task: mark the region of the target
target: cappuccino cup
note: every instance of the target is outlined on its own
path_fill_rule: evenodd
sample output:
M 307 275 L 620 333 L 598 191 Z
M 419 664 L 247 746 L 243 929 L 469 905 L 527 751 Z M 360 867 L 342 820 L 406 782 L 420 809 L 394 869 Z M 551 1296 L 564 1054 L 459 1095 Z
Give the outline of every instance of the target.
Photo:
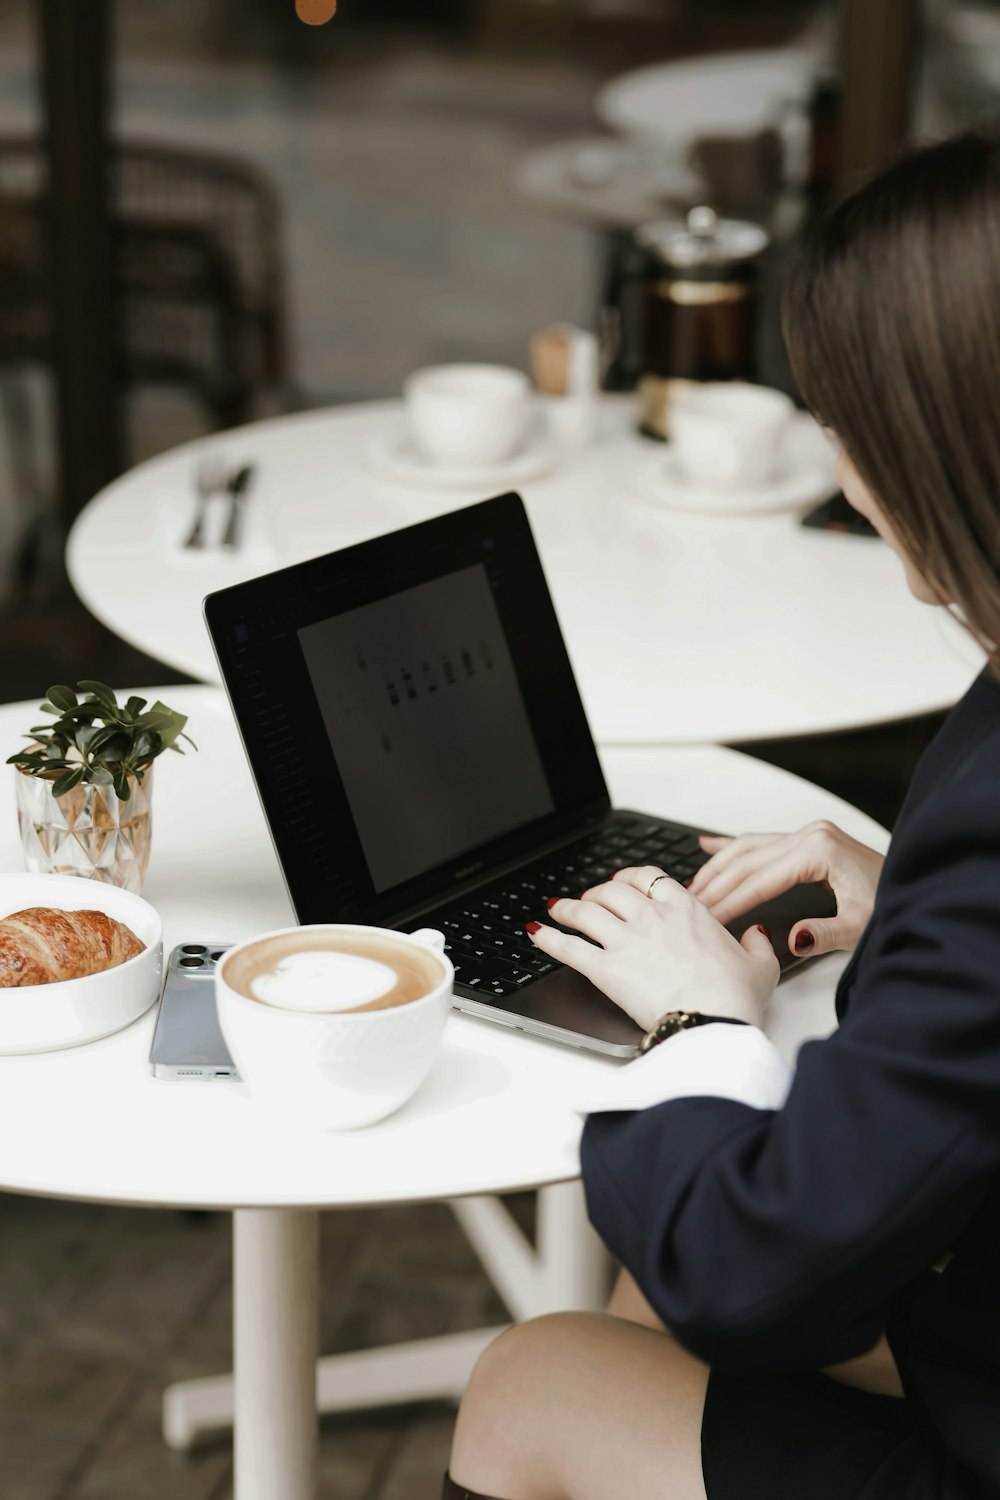
M 782 442 L 795 409 L 792 400 L 782 392 L 745 382 L 725 382 L 687 383 L 671 397 L 668 416 L 671 453 L 683 474 L 691 483 L 713 489 L 759 486 L 771 480 L 780 462 Z
M 434 463 L 454 467 L 482 467 L 501 462 L 514 452 L 525 433 L 529 415 L 530 382 L 525 374 L 515 369 L 489 364 L 455 364 L 425 368 L 409 376 L 403 386 L 412 435 L 419 449 Z
M 298 1122 L 320 1129 L 349 1129 L 374 1123 L 396 1110 L 414 1094 L 427 1075 L 439 1048 L 450 1009 L 455 970 L 444 952 L 444 935 L 428 928 L 411 935 L 368 926 L 325 924 L 282 929 L 249 940 L 229 950 L 216 969 L 216 999 L 220 1026 L 239 1073 L 255 1098 Z

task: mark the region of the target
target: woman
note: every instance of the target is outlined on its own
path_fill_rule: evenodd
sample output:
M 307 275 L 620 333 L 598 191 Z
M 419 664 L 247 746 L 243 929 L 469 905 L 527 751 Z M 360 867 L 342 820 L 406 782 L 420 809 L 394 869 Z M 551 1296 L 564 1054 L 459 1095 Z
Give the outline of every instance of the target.
M 586 973 L 650 1033 L 651 1051 L 619 1074 L 620 1097 L 589 1117 L 583 1139 L 584 1177 L 592 1221 L 625 1268 L 607 1315 L 562 1314 L 511 1329 L 480 1360 L 459 1416 L 446 1495 L 535 1500 L 975 1500 L 1000 1495 L 1000 654 L 1000 161 L 993 135 L 975 133 L 910 154 L 840 205 L 801 258 L 786 293 L 785 335 L 803 396 L 840 442 L 839 478 L 847 497 L 900 556 L 909 589 L 926 604 L 953 609 L 988 652 L 987 668 L 952 714 L 918 769 L 886 861 L 827 824 L 790 834 L 703 840 L 710 858 L 686 892 L 655 869 L 629 870 L 552 910 L 565 932 L 545 925 L 531 935 L 537 947 Z M 799 923 L 791 936 L 799 953 L 855 950 L 837 991 L 839 1030 L 802 1048 L 793 1080 L 759 1028 L 778 968 L 765 932 L 755 928 L 738 944 L 720 925 L 796 882 L 826 879 L 837 897 L 837 917 Z M 687 1010 L 719 1019 L 687 1030 L 663 1014 Z

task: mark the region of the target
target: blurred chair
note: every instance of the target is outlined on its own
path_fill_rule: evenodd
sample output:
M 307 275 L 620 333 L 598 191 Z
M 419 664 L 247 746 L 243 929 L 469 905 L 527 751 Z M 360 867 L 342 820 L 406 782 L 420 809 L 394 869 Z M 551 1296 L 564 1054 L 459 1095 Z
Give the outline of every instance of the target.
M 119 386 L 123 396 L 146 384 L 181 388 L 202 407 L 210 425 L 223 429 L 251 419 L 264 399 L 281 408 L 292 404 L 287 362 L 278 203 L 265 177 L 244 161 L 131 142 L 114 149 L 110 168 L 115 298 L 114 328 Z M 39 538 L 51 531 L 49 511 L 35 478 L 40 447 L 37 425 L 25 420 L 26 405 L 17 392 L 18 373 L 51 364 L 53 337 L 44 234 L 45 158 L 40 140 L 0 136 L 0 420 L 6 424 L 12 470 L 25 479 L 19 507 L 29 506 L 13 562 L 14 579 L 30 576 L 40 568 Z
M 200 400 L 218 427 L 249 420 L 261 394 L 284 398 L 288 388 L 278 203 L 261 173 L 242 161 L 132 143 L 117 147 L 111 158 L 111 187 L 116 299 L 115 333 L 123 387 L 160 382 L 183 386 Z M 47 300 L 44 233 L 44 157 L 40 142 L 30 139 L 0 138 L 0 363 L 49 360 L 52 324 Z

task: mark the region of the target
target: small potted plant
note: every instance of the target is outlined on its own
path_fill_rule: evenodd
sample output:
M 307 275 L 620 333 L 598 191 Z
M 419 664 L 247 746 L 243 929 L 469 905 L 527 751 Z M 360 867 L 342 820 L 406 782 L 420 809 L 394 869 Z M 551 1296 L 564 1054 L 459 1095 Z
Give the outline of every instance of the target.
M 139 893 L 148 866 L 152 831 L 152 762 L 167 748 L 183 753 L 179 740 L 195 746 L 184 732 L 186 717 L 158 701 L 147 709 L 147 700 L 133 695 L 120 705 L 112 689 L 96 681 L 80 681 L 79 694 L 65 684 L 50 687 L 40 711 L 52 720 L 27 730 L 28 745 L 8 758 L 20 774 L 16 777 L 18 817 L 27 868 L 32 872 L 74 874 L 108 882 Z

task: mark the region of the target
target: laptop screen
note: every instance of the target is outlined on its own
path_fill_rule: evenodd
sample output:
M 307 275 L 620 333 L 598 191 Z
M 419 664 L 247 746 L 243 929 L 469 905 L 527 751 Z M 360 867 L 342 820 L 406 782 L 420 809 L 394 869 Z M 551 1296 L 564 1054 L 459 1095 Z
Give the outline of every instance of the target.
M 375 920 L 446 894 L 456 882 L 545 838 L 589 807 L 604 811 L 607 794 L 522 503 L 511 494 L 208 596 L 205 613 L 299 920 Z

